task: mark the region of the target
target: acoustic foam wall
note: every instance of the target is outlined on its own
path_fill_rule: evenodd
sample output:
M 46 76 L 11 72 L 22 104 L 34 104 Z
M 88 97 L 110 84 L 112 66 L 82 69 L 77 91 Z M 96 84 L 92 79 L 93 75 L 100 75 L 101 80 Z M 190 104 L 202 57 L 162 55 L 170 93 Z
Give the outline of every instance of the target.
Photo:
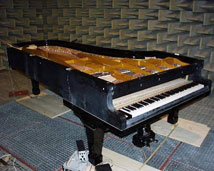
M 13 43 L 26 41 L 48 39 L 56 39 L 70 41 L 76 39 L 81 43 L 105 47 L 134 50 L 158 50 L 177 53 L 197 58 L 201 58 L 205 60 L 205 65 L 203 74 L 214 81 L 214 1 L 202 0 L 125 0 L 49 0 L 45 1 L 39 0 L 0 0 L 0 39 Z M 1 42 L 0 47 L 0 66 L 5 59 L 5 47 Z

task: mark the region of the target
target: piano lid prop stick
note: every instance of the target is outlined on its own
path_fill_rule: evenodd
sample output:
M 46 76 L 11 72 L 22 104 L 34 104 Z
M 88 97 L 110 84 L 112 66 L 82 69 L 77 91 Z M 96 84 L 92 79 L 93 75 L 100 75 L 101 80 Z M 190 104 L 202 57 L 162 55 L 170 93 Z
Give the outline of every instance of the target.
M 8 46 L 19 50 L 23 50 L 23 47 L 21 47 L 15 46 L 8 42 L 3 40 L 0 40 L 2 43 Z M 37 46 L 33 44 L 26 47 L 28 49 L 37 49 Z
M 143 164 L 139 169 L 140 170 L 145 166 L 156 153 L 162 146 L 166 141 L 175 129 L 178 125 L 179 124 L 175 124 L 172 126 L 174 126 L 170 132 L 160 144 L 155 150 Z
M 19 47 L 15 46 L 8 42 L 3 40 L 0 40 L 2 43 L 10 47 L 20 50 L 22 50 L 22 47 Z

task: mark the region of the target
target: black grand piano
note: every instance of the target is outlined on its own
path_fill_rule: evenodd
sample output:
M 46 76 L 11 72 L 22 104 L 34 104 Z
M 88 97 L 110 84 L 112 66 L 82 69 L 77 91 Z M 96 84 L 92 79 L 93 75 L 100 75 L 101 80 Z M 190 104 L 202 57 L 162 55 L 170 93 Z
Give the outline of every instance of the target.
M 133 142 L 137 147 L 148 146 L 153 141 L 155 141 L 155 134 L 151 129 L 150 124 L 158 120 L 164 115 L 168 115 L 168 122 L 173 124 L 177 122 L 179 109 L 185 105 L 209 94 L 211 90 L 211 81 L 206 79 L 202 78 L 201 73 L 204 61 L 176 54 L 156 51 L 133 51 L 104 48 L 80 44 L 79 43 L 54 40 L 45 40 L 43 41 L 37 41 L 20 43 L 10 46 L 7 50 L 9 62 L 9 66 L 13 69 L 19 70 L 31 78 L 32 82 L 32 92 L 36 95 L 40 94 L 39 83 L 42 83 L 47 86 L 53 91 L 62 97 L 65 105 L 72 109 L 76 115 L 80 118 L 85 127 L 88 142 L 89 152 L 89 160 L 92 164 L 96 165 L 102 162 L 102 150 L 104 133 L 109 131 L 121 137 L 134 132 L 138 132 L 133 137 Z

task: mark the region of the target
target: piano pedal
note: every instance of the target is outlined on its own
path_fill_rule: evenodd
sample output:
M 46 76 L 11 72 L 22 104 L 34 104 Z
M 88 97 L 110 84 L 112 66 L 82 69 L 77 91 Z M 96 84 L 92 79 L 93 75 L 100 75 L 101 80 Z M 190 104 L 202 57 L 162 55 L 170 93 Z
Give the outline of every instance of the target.
M 150 143 L 155 142 L 157 143 L 159 141 L 155 139 L 155 133 L 151 130 L 151 126 L 149 125 L 147 125 L 143 127 L 138 129 L 137 134 L 136 133 L 133 137 L 132 143 L 136 146 L 140 148 L 145 147 L 143 146 L 147 146 L 150 147 Z

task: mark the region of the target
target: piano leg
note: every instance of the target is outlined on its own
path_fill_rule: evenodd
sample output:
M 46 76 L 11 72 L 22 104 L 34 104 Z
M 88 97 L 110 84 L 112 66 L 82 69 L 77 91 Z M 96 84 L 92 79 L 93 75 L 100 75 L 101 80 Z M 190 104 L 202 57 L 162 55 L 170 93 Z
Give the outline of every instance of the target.
M 173 124 L 177 123 L 178 119 L 178 109 L 173 109 L 170 113 L 169 111 L 167 122 Z
M 32 87 L 32 92 L 35 96 L 36 95 L 40 94 L 39 82 L 33 79 L 31 79 Z
M 81 110 L 67 101 L 65 100 L 63 100 L 63 104 L 74 111 L 75 115 L 78 116 L 84 125 L 86 132 L 87 139 L 88 143 L 89 154 L 88 157 L 91 164 L 96 165 L 102 162 L 103 158 L 102 154 L 102 150 L 104 139 L 104 133 L 109 130 L 108 129 L 103 127 L 102 122 L 101 124 L 93 120 L 89 115 L 85 114 L 85 112 Z
M 92 127 L 85 126 L 86 130 L 87 139 L 88 141 L 89 155 L 88 155 L 90 163 L 93 163 L 91 164 L 96 165 L 102 162 L 102 150 L 104 138 L 104 131 L 103 129 L 98 127 L 96 128 L 90 128 Z
M 137 134 L 136 134 L 133 136 L 133 140 L 132 141 L 134 145 L 141 148 L 142 147 L 146 146 L 150 146 L 150 143 L 155 141 L 156 142 L 158 141 L 156 140 L 155 139 L 155 134 L 151 129 L 151 128 L 150 124 L 145 124 L 143 127 L 138 129 Z

